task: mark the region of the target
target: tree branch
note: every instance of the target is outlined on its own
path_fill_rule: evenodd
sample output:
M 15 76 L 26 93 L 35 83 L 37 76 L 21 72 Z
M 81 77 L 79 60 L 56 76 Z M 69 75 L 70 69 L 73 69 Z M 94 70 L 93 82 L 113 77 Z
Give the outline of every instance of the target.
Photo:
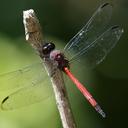
M 23 11 L 23 23 L 24 23 L 26 39 L 31 45 L 38 53 L 39 55 L 42 59 L 44 63 L 46 69 L 50 77 L 52 84 L 53 89 L 54 91 L 56 102 L 60 115 L 63 127 L 64 128 L 76 128 L 76 127 L 73 116 L 71 110 L 67 95 L 66 89 L 64 85 L 64 83 L 62 71 L 61 72 L 58 68 L 55 73 L 55 74 L 51 76 L 50 74 L 51 74 L 52 69 L 54 69 L 54 67 L 50 60 L 44 59 L 43 54 L 41 50 L 42 50 L 43 37 L 41 31 L 41 27 L 39 23 L 39 21 L 36 16 L 34 12 L 34 10 L 30 9 L 31 10 Z

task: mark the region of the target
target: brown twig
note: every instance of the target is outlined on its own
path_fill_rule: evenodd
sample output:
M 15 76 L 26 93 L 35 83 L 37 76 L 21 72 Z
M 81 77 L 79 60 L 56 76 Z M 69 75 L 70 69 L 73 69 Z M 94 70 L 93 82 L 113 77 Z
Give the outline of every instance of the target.
M 23 23 L 24 23 L 26 39 L 31 45 L 38 53 L 42 59 L 44 63 L 46 69 L 50 77 L 52 84 L 53 89 L 54 91 L 56 102 L 60 115 L 63 127 L 64 128 L 76 128 L 76 127 L 71 110 L 67 95 L 67 93 L 64 85 L 63 76 L 62 72 L 58 69 L 56 70 L 55 74 L 51 76 L 50 73 L 54 67 L 52 63 L 48 60 L 44 60 L 43 55 L 41 51 L 41 43 L 43 43 L 43 39 L 41 31 L 41 27 L 40 26 L 39 21 L 36 16 L 34 12 L 34 10 L 30 9 L 31 10 L 23 11 Z

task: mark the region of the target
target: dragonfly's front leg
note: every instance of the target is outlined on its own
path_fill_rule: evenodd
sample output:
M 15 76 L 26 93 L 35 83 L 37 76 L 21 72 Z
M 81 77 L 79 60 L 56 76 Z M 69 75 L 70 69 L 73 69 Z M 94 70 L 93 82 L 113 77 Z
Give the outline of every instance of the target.
M 44 64 L 49 77 L 53 77 L 58 67 L 57 66 L 57 62 L 55 62 L 55 61 L 45 57 L 44 60 Z M 48 65 L 48 66 L 47 67 L 47 65 Z

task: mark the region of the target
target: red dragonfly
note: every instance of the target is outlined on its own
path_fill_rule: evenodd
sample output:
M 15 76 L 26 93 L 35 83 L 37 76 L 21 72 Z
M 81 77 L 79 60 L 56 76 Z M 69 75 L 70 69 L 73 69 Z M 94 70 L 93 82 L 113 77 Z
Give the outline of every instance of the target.
M 57 68 L 58 68 L 64 72 L 69 77 L 84 96 L 95 109 L 103 117 L 107 116 L 105 114 L 97 102 L 83 84 L 79 82 L 77 78 L 71 73 L 70 68 L 75 60 L 76 60 L 85 65 L 92 68 L 104 60 L 106 56 L 116 44 L 120 38 L 123 32 L 122 28 L 118 26 L 113 26 L 109 28 L 107 28 L 107 26 L 111 17 L 112 12 L 112 8 L 111 4 L 107 3 L 106 3 L 102 5 L 101 5 L 92 16 L 84 27 L 68 42 L 63 51 L 57 50 L 55 48 L 55 44 L 51 43 L 47 42 L 49 43 L 42 44 L 42 52 L 44 56 L 45 59 L 50 59 L 54 64 L 56 69 Z M 47 74 L 46 72 L 45 74 L 45 69 L 42 67 L 43 63 L 38 63 L 13 72 L 8 73 L 0 75 L 0 87 L 1 89 L 18 88 L 18 90 L 9 95 L 4 98 L 1 104 L 2 109 L 7 110 L 13 109 L 21 107 L 26 106 L 33 103 L 38 102 L 49 96 L 49 90 L 48 81 L 46 80 Z M 42 90 L 45 90 L 46 93 L 42 93 Z M 56 72 L 55 70 L 53 74 Z M 46 78 L 45 76 L 46 73 Z

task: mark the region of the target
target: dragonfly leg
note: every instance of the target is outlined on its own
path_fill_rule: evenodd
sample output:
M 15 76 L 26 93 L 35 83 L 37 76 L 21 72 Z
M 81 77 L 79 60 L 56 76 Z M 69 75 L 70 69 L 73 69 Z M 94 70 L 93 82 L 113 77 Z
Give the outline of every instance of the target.
M 57 68 L 58 67 L 54 67 L 51 71 L 50 73 L 50 77 L 53 77 L 55 75 Z

